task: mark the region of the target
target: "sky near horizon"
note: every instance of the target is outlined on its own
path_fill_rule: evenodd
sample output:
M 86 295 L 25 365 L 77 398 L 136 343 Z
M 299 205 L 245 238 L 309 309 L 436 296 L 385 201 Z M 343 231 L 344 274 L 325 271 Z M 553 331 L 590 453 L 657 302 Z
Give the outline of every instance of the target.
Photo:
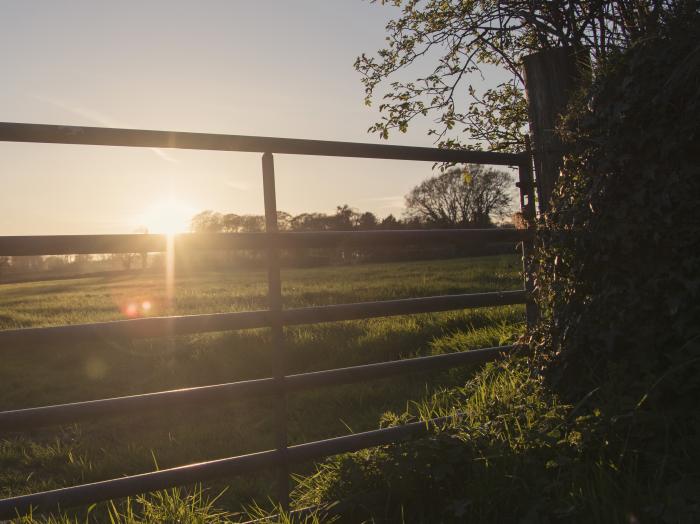
M 352 62 L 362 52 L 373 53 L 384 44 L 384 26 L 397 10 L 362 0 L 247 1 L 109 1 L 0 0 L 0 61 L 5 78 L 0 88 L 0 121 L 172 130 L 379 143 L 379 139 L 365 131 L 380 116 L 375 108 L 365 107 L 363 86 Z M 0 235 L 106 233 L 127 233 L 142 225 L 157 230 L 158 216 L 175 201 L 176 214 L 194 214 L 205 209 L 242 214 L 263 213 L 260 154 L 33 144 L 0 143 Z M 342 203 L 380 215 L 401 214 L 404 194 L 431 174 L 432 163 L 275 155 L 278 209 L 295 214 L 308 211 L 331 212 Z M 406 134 L 397 133 L 382 143 L 431 146 L 433 140 L 425 134 L 430 122 L 419 122 Z

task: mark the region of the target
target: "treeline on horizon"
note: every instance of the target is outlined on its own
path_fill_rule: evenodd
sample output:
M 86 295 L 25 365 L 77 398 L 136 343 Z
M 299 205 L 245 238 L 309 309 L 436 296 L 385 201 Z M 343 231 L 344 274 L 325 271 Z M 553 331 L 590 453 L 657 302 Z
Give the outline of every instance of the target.
M 302 213 L 295 216 L 283 211 L 277 213 L 278 229 L 282 231 L 307 231 L 448 228 L 485 228 L 494 227 L 494 217 L 501 218 L 508 216 L 512 199 L 509 190 L 514 185 L 510 173 L 477 165 L 466 165 L 453 167 L 427 179 L 414 187 L 405 197 L 404 218 L 397 218 L 392 214 L 381 219 L 369 211 L 361 212 L 346 204 L 337 206 L 334 214 L 318 213 Z M 233 213 L 223 214 L 208 210 L 195 215 L 191 222 L 191 230 L 195 232 L 260 232 L 265 230 L 265 217 L 261 215 L 238 215 Z M 518 222 L 516 215 L 513 222 Z
M 281 260 L 286 267 L 307 267 L 355 263 L 449 258 L 464 256 L 516 253 L 514 243 L 499 243 L 482 246 L 452 245 L 421 245 L 361 247 L 313 248 L 282 251 Z M 4 257 L 0 264 L 0 278 L 9 281 L 35 274 L 62 275 L 62 274 L 161 269 L 166 264 L 162 253 L 125 253 L 104 256 L 90 255 L 75 255 Z M 440 223 L 411 216 L 396 218 L 393 214 L 380 218 L 371 212 L 359 212 L 347 205 L 337 206 L 335 214 L 311 212 L 294 215 L 281 211 L 277 213 L 279 231 L 324 231 L 420 229 L 440 229 L 462 227 L 484 227 L 483 223 L 479 225 Z M 265 262 L 265 253 L 253 250 L 233 250 L 229 251 L 176 252 L 176 266 L 181 271 L 209 269 L 256 268 Z M 261 215 L 242 215 L 205 210 L 192 217 L 190 229 L 193 233 L 234 232 L 232 233 L 265 232 L 265 217 Z M 512 222 L 497 224 L 490 222 L 487 227 L 515 227 Z M 517 213 L 513 219 L 517 223 Z
M 336 213 L 330 214 L 315 212 L 307 212 L 295 215 L 282 211 L 277 212 L 278 230 L 283 231 L 310 231 L 400 229 L 422 228 L 429 225 L 417 218 L 398 219 L 392 214 L 381 219 L 371 212 L 359 212 L 345 204 L 336 208 Z M 233 213 L 224 214 L 210 210 L 206 210 L 194 216 L 191 222 L 191 231 L 196 233 L 213 232 L 265 232 L 265 217 L 261 215 L 240 215 Z
M 518 213 L 513 216 L 513 221 L 496 224 L 489 217 L 477 223 L 465 221 L 456 222 L 447 220 L 440 221 L 428 220 L 421 216 L 407 215 L 402 218 L 396 218 L 392 213 L 381 219 L 370 211 L 359 212 L 346 204 L 337 207 L 334 214 L 315 212 L 307 212 L 295 215 L 282 211 L 277 212 L 278 230 L 283 231 L 337 231 L 360 230 L 425 229 L 478 228 L 502 227 L 511 228 L 518 219 Z M 192 217 L 190 228 L 192 232 L 199 233 L 230 232 L 228 233 L 265 232 L 265 216 L 252 214 L 240 215 L 233 213 L 224 214 L 210 210 L 206 210 Z
M 361 212 L 346 204 L 337 206 L 334 214 L 307 212 L 296 215 L 281 211 L 277 213 L 278 230 L 283 231 L 328 231 L 469 228 L 521 227 L 518 213 L 512 216 L 512 222 L 495 225 L 494 218 L 507 218 L 511 199 L 507 189 L 513 184 L 508 173 L 476 165 L 451 168 L 418 184 L 405 196 L 406 206 L 404 217 L 396 218 L 393 214 L 380 218 L 370 211 Z M 515 253 L 514 244 L 494 244 L 483 246 L 455 245 L 429 246 L 425 245 L 385 246 L 350 248 L 341 246 L 336 248 L 282 250 L 281 263 L 289 267 L 306 267 L 337 264 L 411 260 L 492 254 Z M 7 281 L 33 274 L 65 274 L 133 270 L 162 269 L 165 265 L 164 256 L 158 253 L 123 253 L 104 256 L 83 255 L 53 256 L 0 257 L 0 278 Z M 180 271 L 207 269 L 258 267 L 264 263 L 265 253 L 251 250 L 221 251 L 195 251 L 176 250 L 176 263 Z M 224 213 L 207 210 L 194 215 L 190 222 L 190 231 L 197 233 L 252 233 L 265 231 L 265 219 L 263 215 Z M 141 227 L 137 232 L 148 233 L 147 228 Z
M 358 247 L 312 248 L 281 251 L 281 263 L 288 267 L 307 267 L 359 263 L 438 259 L 471 256 L 517 253 L 514 243 L 495 243 L 481 246 L 448 244 L 442 245 L 369 246 Z M 517 213 L 513 218 L 513 222 L 495 224 L 490 220 L 482 220 L 478 223 L 441 221 L 430 220 L 416 215 L 409 215 L 397 219 L 393 214 L 380 218 L 370 211 L 359 212 L 346 204 L 337 207 L 334 214 L 314 212 L 295 215 L 281 211 L 277 213 L 278 230 L 290 232 L 313 231 L 351 231 L 466 228 L 501 227 L 513 228 L 518 221 Z M 227 232 L 232 233 L 252 233 L 265 231 L 265 217 L 261 215 L 239 215 L 232 213 L 224 214 L 208 210 L 194 216 L 191 223 L 191 231 L 199 233 Z M 265 253 L 251 250 L 240 250 L 227 253 L 203 253 L 195 260 L 186 260 L 186 253 L 182 256 L 181 265 L 213 267 L 229 266 L 242 267 L 258 267 L 265 262 Z

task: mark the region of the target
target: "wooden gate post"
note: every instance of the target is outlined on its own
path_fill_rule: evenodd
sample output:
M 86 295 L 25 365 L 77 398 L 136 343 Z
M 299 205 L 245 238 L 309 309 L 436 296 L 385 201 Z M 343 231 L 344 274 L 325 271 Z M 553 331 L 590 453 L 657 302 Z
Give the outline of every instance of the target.
M 586 70 L 588 57 L 569 48 L 551 48 L 529 55 L 523 59 L 523 68 L 531 134 L 533 139 L 538 205 L 540 213 L 547 212 L 556 180 L 560 172 L 564 150 L 563 145 L 555 131 L 556 126 L 577 87 L 581 85 L 582 75 Z
M 532 175 L 532 158 L 529 135 L 525 137 L 526 150 L 523 154 L 523 159 L 518 168 L 518 181 L 515 185 L 519 188 L 520 198 L 520 207 L 523 224 L 530 232 L 534 233 L 536 217 L 533 176 Z M 524 288 L 527 294 L 526 305 L 526 318 L 528 331 L 532 330 L 539 318 L 539 308 L 534 299 L 534 263 L 533 259 L 534 249 L 534 238 L 530 236 L 523 240 L 521 245 L 524 283 Z

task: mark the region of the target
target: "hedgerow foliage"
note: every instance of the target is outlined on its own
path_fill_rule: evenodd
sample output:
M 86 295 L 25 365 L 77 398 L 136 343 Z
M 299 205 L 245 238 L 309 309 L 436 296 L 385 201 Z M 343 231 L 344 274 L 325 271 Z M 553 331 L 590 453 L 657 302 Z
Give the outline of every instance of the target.
M 609 63 L 597 82 L 564 123 L 563 131 L 571 149 L 557 187 L 552 212 L 547 216 L 540 234 L 537 286 L 540 300 L 547 312 L 538 342 L 551 361 L 554 379 L 563 379 L 561 390 L 572 396 L 612 381 L 634 395 L 649 393 L 646 403 L 661 402 L 667 410 L 689 396 L 700 391 L 700 227 L 700 17 L 695 9 L 690 10 Z
M 700 515 L 700 415 L 697 405 L 700 394 L 700 17 L 695 3 L 687 2 L 686 9 L 648 37 L 609 62 L 587 94 L 579 101 L 561 127 L 572 153 L 566 158 L 550 214 L 546 217 L 539 237 L 537 290 L 546 315 L 535 339 L 541 364 L 556 391 L 571 402 L 584 398 L 586 403 L 599 409 L 611 424 L 607 438 L 620 456 L 620 467 L 636 467 L 639 478 L 647 483 L 652 494 L 647 512 L 673 522 Z

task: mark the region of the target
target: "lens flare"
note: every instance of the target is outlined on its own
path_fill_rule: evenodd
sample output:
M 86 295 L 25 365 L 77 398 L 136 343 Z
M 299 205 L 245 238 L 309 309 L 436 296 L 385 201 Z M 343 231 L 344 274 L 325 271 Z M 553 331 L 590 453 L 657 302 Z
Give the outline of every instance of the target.
M 149 315 L 154 311 L 155 305 L 151 299 L 145 299 L 134 297 L 132 297 L 123 302 L 120 308 L 123 315 L 129 318 L 136 318 Z
M 124 312 L 127 317 L 136 317 L 138 314 L 138 305 L 135 303 L 129 303 L 125 308 Z

